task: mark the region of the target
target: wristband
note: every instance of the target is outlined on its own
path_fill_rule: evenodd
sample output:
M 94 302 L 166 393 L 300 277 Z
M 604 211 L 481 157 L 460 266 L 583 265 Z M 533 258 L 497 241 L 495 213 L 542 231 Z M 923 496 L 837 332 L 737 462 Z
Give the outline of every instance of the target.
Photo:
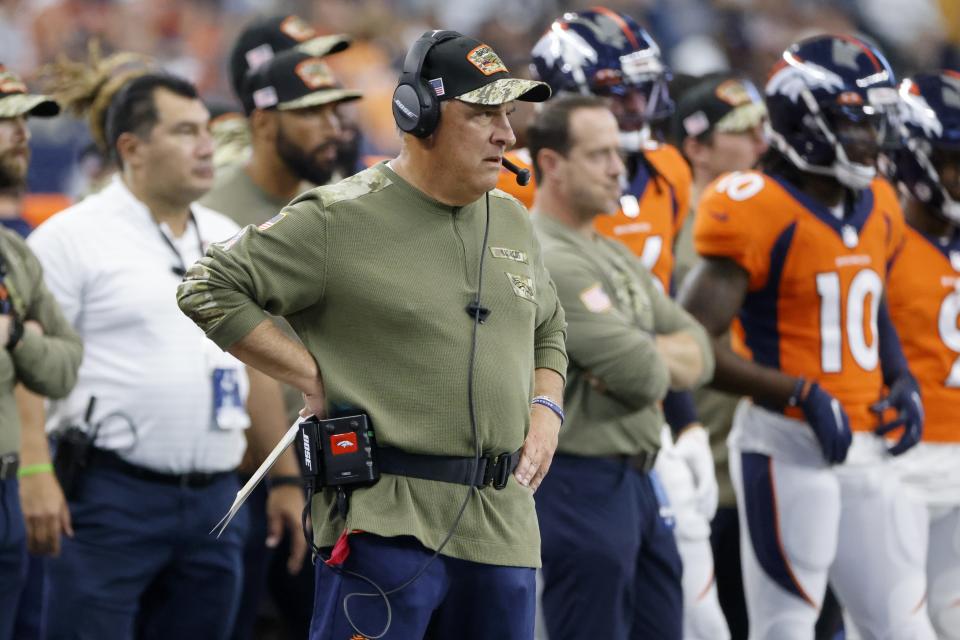
M 300 476 L 288 475 L 278 476 L 269 478 L 270 487 L 274 488 L 282 486 L 292 486 L 303 487 L 303 480 Z
M 11 326 L 8 340 L 5 347 L 8 351 L 12 351 L 18 344 L 23 336 L 24 328 L 22 321 L 17 314 L 11 312 Z
M 54 469 L 52 463 L 39 463 L 21 467 L 17 472 L 17 479 L 45 473 L 52 473 Z
M 546 407 L 556 414 L 559 417 L 562 427 L 565 417 L 562 407 L 547 396 L 541 396 L 543 395 L 532 398 L 531 405 L 535 404 L 539 404 Z

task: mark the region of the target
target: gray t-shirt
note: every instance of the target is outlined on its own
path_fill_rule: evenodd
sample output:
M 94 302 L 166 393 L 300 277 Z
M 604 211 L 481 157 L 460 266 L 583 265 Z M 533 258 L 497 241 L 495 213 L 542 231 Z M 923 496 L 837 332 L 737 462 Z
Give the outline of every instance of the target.
M 242 227 L 252 224 L 258 225 L 270 219 L 289 203 L 286 198 L 278 198 L 266 192 L 254 183 L 241 165 L 225 169 L 225 175 L 218 177 L 217 184 L 199 200 L 199 203 L 229 217 Z

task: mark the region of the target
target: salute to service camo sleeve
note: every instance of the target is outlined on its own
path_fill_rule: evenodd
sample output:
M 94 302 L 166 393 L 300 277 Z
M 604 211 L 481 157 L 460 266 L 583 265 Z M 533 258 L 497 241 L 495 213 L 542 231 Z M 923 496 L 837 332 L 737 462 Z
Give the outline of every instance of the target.
M 231 239 L 210 245 L 205 256 L 190 268 L 178 289 L 178 305 L 221 348 L 226 349 L 244 337 L 270 315 L 288 316 L 319 303 L 323 297 L 326 273 L 326 213 L 320 200 L 308 193 L 302 195 L 273 218 L 257 227 L 247 225 Z

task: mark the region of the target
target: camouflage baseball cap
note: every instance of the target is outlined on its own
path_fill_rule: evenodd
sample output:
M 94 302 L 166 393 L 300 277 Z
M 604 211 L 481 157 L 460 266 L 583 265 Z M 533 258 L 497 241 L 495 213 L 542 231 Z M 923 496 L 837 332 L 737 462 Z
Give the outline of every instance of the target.
M 320 58 L 298 50 L 289 50 L 279 54 L 253 72 L 247 79 L 241 97 L 247 116 L 257 109 L 291 110 L 359 99 L 363 93 L 343 88 L 336 80 L 328 65 Z
M 314 28 L 296 15 L 285 15 L 257 19 L 246 27 L 238 37 L 230 54 L 229 65 L 231 84 L 237 97 L 242 97 L 243 84 L 247 74 L 259 67 L 280 52 L 295 48 L 316 57 L 320 57 L 342 51 L 350 46 L 351 39 L 349 35 L 343 34 L 319 35 Z
M 760 93 L 751 81 L 736 75 L 724 73 L 711 76 L 704 79 L 683 92 L 677 102 L 676 117 L 681 138 L 702 136 L 714 131 L 724 133 L 737 133 L 749 130 L 762 123 L 767 113 L 765 105 Z
M 45 95 L 27 93 L 27 87 L 17 75 L 0 65 L 0 118 L 12 118 L 24 115 L 43 117 L 49 117 L 57 115 L 60 111 L 60 105 L 50 97 Z
M 552 95 L 549 86 L 545 83 L 533 80 L 513 78 L 502 60 L 490 46 L 467 36 L 459 36 L 439 43 L 430 48 L 423 66 L 421 76 L 430 86 L 441 101 L 454 98 L 467 103 L 482 105 L 497 105 L 516 100 L 531 102 L 543 102 Z

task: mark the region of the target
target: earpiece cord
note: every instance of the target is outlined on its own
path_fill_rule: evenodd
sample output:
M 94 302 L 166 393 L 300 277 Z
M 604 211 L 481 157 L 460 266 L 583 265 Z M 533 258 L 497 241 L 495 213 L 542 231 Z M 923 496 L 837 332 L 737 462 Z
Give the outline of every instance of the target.
M 352 576 L 370 584 L 376 590 L 371 593 L 354 592 L 346 595 L 343 600 L 343 610 L 346 619 L 353 631 L 371 640 L 377 640 L 387 635 L 392 623 L 392 609 L 389 599 L 390 595 L 397 593 L 412 584 L 423 575 L 451 539 L 462 518 L 470 498 L 476 487 L 470 486 L 453 522 L 441 543 L 431 556 L 412 577 L 390 590 L 385 590 L 374 581 L 359 573 L 328 565 L 331 570 L 338 574 Z M 361 631 L 350 616 L 348 605 L 350 599 L 356 597 L 381 597 L 384 601 L 387 613 L 385 628 L 379 633 L 374 635 Z M 480 313 L 474 313 L 471 349 L 468 362 L 468 406 L 474 445 L 473 478 L 477 475 L 481 454 L 475 404 L 474 375 L 480 319 Z M 478 284 L 473 304 L 479 309 L 482 291 L 484 259 L 488 242 L 490 219 L 489 191 L 485 195 L 486 212 L 484 231 L 479 261 Z M 314 555 L 324 561 L 321 551 L 307 532 L 307 525 L 313 494 L 313 483 L 307 483 L 307 501 L 301 515 L 301 522 L 304 535 Z

